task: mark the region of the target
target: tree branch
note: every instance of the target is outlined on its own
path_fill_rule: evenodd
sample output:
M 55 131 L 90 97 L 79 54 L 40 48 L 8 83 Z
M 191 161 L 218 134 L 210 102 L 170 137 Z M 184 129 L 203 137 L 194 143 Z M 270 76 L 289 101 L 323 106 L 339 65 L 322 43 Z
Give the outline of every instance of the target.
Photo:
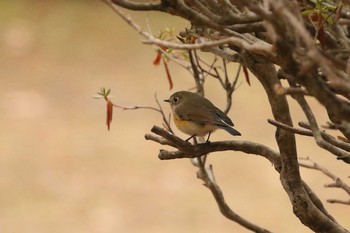
M 275 126 L 288 131 L 297 134 L 307 136 L 313 136 L 312 132 L 310 130 L 302 129 L 299 128 L 299 129 L 282 123 L 272 119 L 268 119 L 267 122 Z
M 195 158 L 212 152 L 221 151 L 229 151 L 227 150 L 240 151 L 249 154 L 253 154 L 262 156 L 269 160 L 274 165 L 277 170 L 280 166 L 280 158 L 279 154 L 271 149 L 264 145 L 247 141 L 226 141 L 205 143 L 194 145 L 192 145 L 188 142 L 184 141 L 180 138 L 157 126 L 155 126 L 150 130 L 154 133 L 164 138 L 173 144 L 170 144 L 180 151 L 174 152 L 170 152 L 165 150 L 161 150 L 159 154 L 159 158 L 163 160 L 175 159 L 184 158 Z M 153 138 L 146 134 L 146 140 L 152 140 L 158 142 L 158 139 Z

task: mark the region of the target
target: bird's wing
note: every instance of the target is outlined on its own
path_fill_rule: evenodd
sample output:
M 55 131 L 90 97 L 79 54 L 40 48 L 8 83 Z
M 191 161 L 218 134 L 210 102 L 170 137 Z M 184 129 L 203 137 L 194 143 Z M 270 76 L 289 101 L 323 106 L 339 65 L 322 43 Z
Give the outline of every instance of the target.
M 185 111 L 181 111 L 182 114 L 177 113 L 177 115 L 179 115 L 180 119 L 187 120 L 196 121 L 194 122 L 205 124 L 212 124 L 224 126 L 233 126 L 233 124 L 230 118 L 218 108 L 214 107 L 215 109 L 204 106 L 201 106 L 193 105 Z M 198 114 L 199 111 L 202 114 Z
M 216 113 L 222 120 L 222 121 L 230 126 L 234 126 L 233 122 L 232 121 L 226 114 L 219 109 L 215 107 L 216 109 Z

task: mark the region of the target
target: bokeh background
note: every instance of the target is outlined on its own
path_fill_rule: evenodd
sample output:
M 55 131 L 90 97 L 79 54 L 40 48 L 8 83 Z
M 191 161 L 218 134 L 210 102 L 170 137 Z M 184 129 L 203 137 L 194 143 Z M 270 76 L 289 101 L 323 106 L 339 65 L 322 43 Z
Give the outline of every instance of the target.
M 83 1 L 17 1 L 0 1 L 0 94 L 0 231 L 5 233 L 84 232 L 100 233 L 123 232 L 161 232 L 166 233 L 185 232 L 249 232 L 236 224 L 225 219 L 219 212 L 211 194 L 196 177 L 196 170 L 188 160 L 160 161 L 157 157 L 158 151 L 162 146 L 144 139 L 144 134 L 149 132 L 153 125 L 161 125 L 161 115 L 149 110 L 123 111 L 116 108 L 110 132 L 105 127 L 105 102 L 91 98 L 102 87 L 112 88 L 113 102 L 125 106 L 156 106 L 154 99 L 155 92 L 160 100 L 167 98 L 174 91 L 193 88 L 193 81 L 187 72 L 172 62 L 170 68 L 174 82 L 174 89 L 170 92 L 163 66 L 153 67 L 152 62 L 156 55 L 154 47 L 142 44 L 139 35 L 134 31 L 104 4 L 97 0 Z M 262 158 L 237 152 L 226 152 L 209 155 L 209 163 L 213 164 L 217 180 L 233 210 L 259 225 L 276 232 L 311 232 L 294 217 L 287 195 L 281 187 L 278 175 L 268 161 Z M 258 82 L 252 76 L 250 88 L 242 78 L 234 96 L 233 111 L 228 115 L 234 120 L 236 127 L 243 135 L 240 139 L 256 141 L 275 148 L 274 128 L 265 121 L 272 116 L 267 100 Z M 297 137 L 300 155 L 310 157 L 348 182 L 349 168 L 314 145 L 313 139 Z M 179 18 L 157 13 L 130 12 L 123 10 L 138 23 L 155 34 L 167 27 L 178 31 L 190 25 Z M 334 189 L 324 189 L 323 184 L 332 182 L 319 172 L 302 169 L 302 175 L 323 201 L 329 198 L 348 199 L 344 192 Z M 349 206 L 324 204 L 344 227 L 350 228 Z M 207 97 L 220 107 L 225 107 L 217 80 L 207 82 Z M 326 113 L 316 103 L 311 101 L 321 124 L 327 121 Z M 292 101 L 291 106 L 295 122 L 306 119 Z M 229 134 L 217 131 L 210 140 L 226 140 L 231 139 Z M 230 70 L 235 73 L 236 66 L 230 64 Z M 169 106 L 163 104 L 164 110 L 169 112 Z

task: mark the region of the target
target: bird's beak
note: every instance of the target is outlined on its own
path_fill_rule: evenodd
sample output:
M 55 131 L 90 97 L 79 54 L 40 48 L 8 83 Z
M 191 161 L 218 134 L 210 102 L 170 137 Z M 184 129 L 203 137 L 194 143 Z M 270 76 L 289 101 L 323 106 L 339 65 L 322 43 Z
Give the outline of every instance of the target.
M 170 99 L 165 99 L 164 102 L 170 102 Z

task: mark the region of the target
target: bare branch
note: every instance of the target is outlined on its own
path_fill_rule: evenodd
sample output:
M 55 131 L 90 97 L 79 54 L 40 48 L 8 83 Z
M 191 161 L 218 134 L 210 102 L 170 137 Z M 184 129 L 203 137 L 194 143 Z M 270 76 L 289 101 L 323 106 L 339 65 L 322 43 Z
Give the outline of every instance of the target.
M 162 138 L 164 137 L 159 137 L 153 134 L 145 134 L 145 138 L 146 140 L 150 140 L 158 143 L 162 145 L 166 145 L 174 147 L 176 147 L 176 145 L 170 141 L 166 139 Z
M 191 49 L 188 53 L 190 62 L 192 68 L 193 76 L 196 86 L 196 90 L 199 95 L 203 97 L 204 96 L 204 92 L 203 83 L 204 82 L 203 75 L 200 68 L 199 68 L 197 56 L 196 52 L 192 50 Z
M 173 131 L 170 125 L 170 119 L 167 119 L 163 110 L 162 107 L 159 102 L 156 93 L 155 95 L 155 100 L 158 106 L 160 114 L 162 115 L 163 123 L 165 124 L 166 128 L 169 132 L 173 133 Z
M 267 122 L 271 124 L 282 129 L 289 131 L 296 134 L 307 136 L 313 136 L 312 132 L 310 130 L 300 129 L 287 125 L 272 119 L 268 119 Z
M 155 111 L 160 113 L 161 111 L 158 109 L 154 107 L 146 106 L 124 106 L 118 105 L 113 103 L 113 105 L 114 107 L 119 108 L 123 110 L 131 110 L 146 109 Z
M 336 199 L 327 199 L 328 204 L 329 203 L 333 203 L 331 204 L 335 203 L 339 204 L 350 205 L 350 199 L 347 201 L 340 200 Z
M 163 137 L 174 144 L 179 151 L 175 153 L 161 150 L 159 154 L 159 158 L 163 160 L 175 159 L 184 158 L 194 158 L 199 157 L 206 154 L 217 151 L 226 151 L 230 150 L 237 151 L 241 151 L 248 154 L 253 154 L 262 156 L 269 160 L 275 167 L 277 170 L 280 166 L 280 158 L 279 154 L 268 147 L 264 145 L 252 142 L 246 141 L 230 141 L 214 142 L 192 145 L 189 143 L 159 127 L 154 126 L 151 131 L 156 134 Z M 147 137 L 148 140 L 153 140 L 153 138 Z
M 174 49 L 183 49 L 187 50 L 198 49 L 205 49 L 222 45 L 229 44 L 234 45 L 252 52 L 268 56 L 274 56 L 273 51 L 273 47 L 267 43 L 263 42 L 250 43 L 240 38 L 234 37 L 226 37 L 218 40 L 210 41 L 203 37 L 197 38 L 197 43 L 193 44 L 183 44 L 166 41 L 160 40 L 148 34 L 147 39 L 142 43 L 156 45 Z

